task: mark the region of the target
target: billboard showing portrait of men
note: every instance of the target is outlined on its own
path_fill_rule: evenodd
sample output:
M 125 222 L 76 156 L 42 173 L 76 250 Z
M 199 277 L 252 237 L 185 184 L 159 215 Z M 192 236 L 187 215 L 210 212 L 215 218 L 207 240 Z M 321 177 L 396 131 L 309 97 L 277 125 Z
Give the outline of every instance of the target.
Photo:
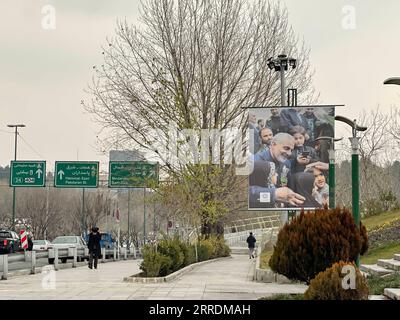
M 249 176 L 248 198 L 250 210 L 280 210 L 308 208 L 321 208 L 329 205 L 329 193 L 328 176 L 330 140 L 315 140 L 319 137 L 334 137 L 334 121 L 335 111 L 334 107 L 289 107 L 287 108 L 252 108 L 249 112 L 249 128 L 253 130 L 254 142 L 250 147 L 251 156 L 250 160 L 254 169 Z

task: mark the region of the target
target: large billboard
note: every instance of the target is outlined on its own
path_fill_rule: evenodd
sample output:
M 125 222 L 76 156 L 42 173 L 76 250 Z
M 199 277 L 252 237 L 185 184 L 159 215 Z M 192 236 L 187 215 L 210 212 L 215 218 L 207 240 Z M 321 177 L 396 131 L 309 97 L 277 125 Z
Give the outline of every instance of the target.
M 331 143 L 328 139 L 317 140 L 318 137 L 334 137 L 334 122 L 335 110 L 333 106 L 325 107 L 308 107 L 268 108 L 249 108 L 249 121 L 248 125 L 254 141 L 250 145 L 251 154 L 250 159 L 253 169 L 249 176 L 248 198 L 250 210 L 294 210 L 303 208 L 310 209 L 319 208 L 329 205 L 329 188 L 328 183 L 329 151 Z

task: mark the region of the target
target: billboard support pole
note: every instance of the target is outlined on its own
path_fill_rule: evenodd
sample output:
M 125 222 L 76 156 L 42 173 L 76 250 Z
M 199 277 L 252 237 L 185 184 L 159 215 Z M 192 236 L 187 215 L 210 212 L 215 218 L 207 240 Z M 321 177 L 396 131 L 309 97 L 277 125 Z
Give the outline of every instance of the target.
M 281 66 L 280 70 L 281 82 L 281 105 L 284 106 L 286 105 L 285 98 L 285 80 L 284 71 L 284 67 Z
M 328 179 L 329 181 L 329 208 L 334 210 L 335 206 L 335 151 L 333 147 L 333 140 L 332 138 L 331 148 L 328 150 L 329 154 L 329 175 Z

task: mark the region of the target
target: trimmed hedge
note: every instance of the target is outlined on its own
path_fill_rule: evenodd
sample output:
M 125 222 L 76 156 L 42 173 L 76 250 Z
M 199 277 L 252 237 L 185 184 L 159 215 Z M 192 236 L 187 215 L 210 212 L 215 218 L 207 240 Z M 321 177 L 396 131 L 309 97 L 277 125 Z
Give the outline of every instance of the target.
M 303 211 L 289 223 L 288 223 L 280 230 L 273 254 L 269 262 L 269 265 L 273 271 L 283 275 L 290 279 L 304 281 L 308 283 L 320 272 L 324 271 L 333 264 L 340 261 L 350 262 L 355 261 L 358 254 L 364 254 L 368 248 L 368 241 L 366 228 L 360 223 L 360 232 L 356 227 L 351 213 L 346 208 L 337 208 L 332 210 L 328 209 L 322 209 L 306 213 Z
M 145 277 L 156 277 L 162 274 L 166 275 L 172 264 L 172 260 L 170 257 L 163 255 L 156 251 L 154 246 L 149 245 L 145 245 L 142 249 L 142 254 L 144 258 L 139 268 L 143 271 Z
M 145 245 L 142 250 L 143 260 L 139 268 L 143 271 L 145 277 L 154 277 L 165 276 L 178 270 L 186 266 L 196 262 L 196 250 L 195 246 L 182 241 L 177 235 L 172 238 L 166 238 L 158 242 L 158 245 Z M 197 245 L 198 262 L 215 258 L 229 256 L 230 254 L 230 249 L 225 243 L 224 238 L 212 237 L 208 239 L 199 241 Z

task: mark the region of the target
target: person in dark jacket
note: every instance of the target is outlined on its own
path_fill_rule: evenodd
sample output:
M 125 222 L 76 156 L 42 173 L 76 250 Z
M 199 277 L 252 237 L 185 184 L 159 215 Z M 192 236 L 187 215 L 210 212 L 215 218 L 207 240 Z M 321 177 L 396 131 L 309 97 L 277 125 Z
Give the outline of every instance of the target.
M 249 259 L 254 258 L 254 252 L 256 240 L 251 231 L 250 234 L 247 239 L 246 242 L 247 240 L 249 251 Z
M 276 108 L 272 108 L 271 110 L 271 114 L 270 118 L 266 121 L 266 123 L 265 127 L 267 127 L 271 129 L 273 133 L 273 135 L 275 135 L 282 132 L 283 133 L 287 133 L 288 131 L 288 125 L 284 119 L 280 116 L 280 111 Z
M 89 263 L 88 267 L 92 270 L 93 265 L 95 269 L 97 269 L 98 259 L 101 254 L 101 247 L 100 245 L 101 235 L 98 227 L 93 227 L 90 234 L 89 235 L 88 247 L 89 251 Z M 94 266 L 93 263 L 93 259 L 94 261 Z
M 297 126 L 302 126 L 307 132 L 309 129 L 308 124 L 305 118 L 300 112 L 301 108 L 284 108 L 281 112 L 280 114 L 282 119 L 287 123 L 289 131 L 292 127 Z
M 33 250 L 33 245 L 32 236 L 30 235 L 28 235 L 28 249 L 26 250 L 31 251 Z

